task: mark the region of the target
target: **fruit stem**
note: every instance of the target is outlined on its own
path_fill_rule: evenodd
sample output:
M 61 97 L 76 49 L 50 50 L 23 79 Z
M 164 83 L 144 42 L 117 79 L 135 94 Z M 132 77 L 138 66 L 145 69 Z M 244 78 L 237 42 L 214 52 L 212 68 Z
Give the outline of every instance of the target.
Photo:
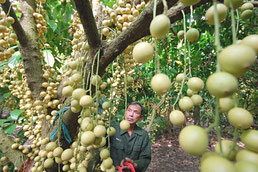
M 190 77 L 192 77 L 191 68 L 191 52 L 190 43 L 188 40 L 188 46 L 187 44 L 188 48 L 187 46 L 188 50 L 188 55 L 189 65 L 188 63 L 189 67 L 189 73 Z M 190 12 L 189 25 L 189 30 L 191 27 L 193 16 L 193 7 L 191 4 L 190 8 Z
M 100 55 L 100 50 L 98 50 L 97 53 L 97 65 L 96 72 L 96 76 L 98 76 L 99 67 Z M 96 91 L 95 89 L 96 93 L 95 91 L 96 97 L 96 102 L 98 102 L 98 93 L 97 95 L 98 88 L 99 86 L 97 85 L 99 85 L 98 80 L 97 78 L 96 80 L 96 87 L 95 85 Z
M 184 77 L 181 83 L 181 85 L 180 90 L 174 103 L 172 106 L 173 108 L 173 110 L 175 110 L 175 106 L 177 103 L 181 94 L 182 94 L 183 87 L 184 85 L 185 77 Z M 185 76 L 185 71 L 184 74 Z
M 216 53 L 217 59 L 216 72 L 220 72 L 221 68 L 218 62 L 218 56 L 221 50 L 221 47 L 219 35 L 219 31 L 220 25 L 218 15 L 217 5 L 217 1 L 215 0 L 213 0 L 214 9 L 214 13 L 215 27 L 215 39 Z
M 189 25 L 189 30 L 191 27 L 193 16 L 193 6 L 191 4 L 190 8 L 190 12 Z
M 112 116 L 109 110 L 108 109 L 109 119 L 109 129 L 108 127 L 109 131 L 110 133 L 111 122 L 111 118 Z M 110 150 L 110 146 L 111 146 L 110 142 L 111 142 L 110 138 L 110 134 L 111 133 L 107 134 L 108 138 L 108 150 Z
M 238 32 L 239 26 L 239 14 L 238 10 L 236 10 L 237 18 L 236 31 L 236 37 Z
M 231 15 L 231 20 L 232 30 L 232 34 L 233 44 L 237 43 L 236 42 L 236 35 L 235 20 L 234 13 L 233 4 L 232 0 L 230 0 Z
M 184 29 L 184 76 L 186 76 L 186 55 L 187 57 L 186 52 L 186 25 L 185 14 L 183 10 L 181 10 L 183 17 L 183 21 L 184 25 L 183 23 Z M 183 77 L 183 81 L 182 79 L 180 90 L 174 103 L 172 106 L 173 108 L 173 110 L 175 110 L 175 106 L 178 101 L 180 96 L 182 93 L 183 88 L 185 80 L 185 77 Z
M 237 107 L 238 105 L 238 99 L 236 93 L 234 93 L 233 96 L 234 103 L 234 107 Z
M 188 40 L 188 57 L 189 65 L 188 63 L 189 67 L 189 73 L 190 77 L 192 77 L 191 68 L 191 52 L 190 43 Z
M 151 120 L 147 128 L 147 132 L 149 132 L 151 129 L 151 127 L 155 118 L 156 112 L 157 109 L 165 102 L 167 93 L 163 95 L 161 100 L 160 101 L 156 106 L 156 107 L 153 108 L 152 113 Z
M 155 18 L 156 14 L 156 12 L 157 0 L 154 0 L 153 14 L 153 18 Z
M 168 9 L 168 8 L 166 0 L 162 0 L 164 8 L 163 14 L 165 14 L 166 16 Z
M 184 24 L 183 23 L 184 31 L 184 74 L 186 74 L 186 60 L 187 56 L 186 51 L 186 45 L 187 47 L 186 43 L 187 39 L 186 41 L 186 21 L 185 14 L 183 10 L 181 10 L 183 16 L 183 20 Z
M 234 128 L 233 139 L 233 144 L 227 156 L 228 158 L 231 153 L 235 148 L 237 144 L 238 133 L 238 129 L 236 128 Z
M 220 154 L 223 155 L 223 153 L 221 141 L 221 132 L 220 123 L 219 108 L 219 98 L 216 98 L 216 103 L 215 114 L 215 118 L 214 122 L 216 130 L 217 137 L 220 147 Z
M 160 68 L 159 57 L 157 51 L 158 50 L 157 47 L 157 40 L 154 41 L 155 55 L 155 59 L 156 69 L 156 73 L 160 73 Z
M 124 82 L 125 86 L 124 90 L 125 102 L 125 110 L 126 112 L 127 104 L 127 73 L 125 63 L 126 65 L 125 60 L 125 56 L 124 58 L 124 64 L 123 62 L 124 65 L 123 66 L 125 71 Z

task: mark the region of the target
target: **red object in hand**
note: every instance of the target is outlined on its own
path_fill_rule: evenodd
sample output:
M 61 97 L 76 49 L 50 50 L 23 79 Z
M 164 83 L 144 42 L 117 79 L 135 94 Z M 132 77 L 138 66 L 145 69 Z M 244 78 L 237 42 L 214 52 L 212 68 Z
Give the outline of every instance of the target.
M 128 166 L 130 168 L 131 172 L 135 172 L 135 170 L 133 164 L 129 162 L 124 162 L 123 164 L 124 166 Z M 119 172 L 123 172 L 122 167 L 120 166 L 116 166 L 116 168 L 118 171 Z

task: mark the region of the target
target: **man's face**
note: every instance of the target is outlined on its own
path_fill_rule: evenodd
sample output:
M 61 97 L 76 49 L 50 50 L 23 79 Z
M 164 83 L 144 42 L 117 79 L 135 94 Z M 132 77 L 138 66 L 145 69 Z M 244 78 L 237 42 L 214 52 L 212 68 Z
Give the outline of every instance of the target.
M 141 107 L 139 105 L 135 104 L 133 105 L 129 105 L 125 113 L 125 119 L 129 121 L 130 124 L 135 124 L 142 118 L 141 113 Z

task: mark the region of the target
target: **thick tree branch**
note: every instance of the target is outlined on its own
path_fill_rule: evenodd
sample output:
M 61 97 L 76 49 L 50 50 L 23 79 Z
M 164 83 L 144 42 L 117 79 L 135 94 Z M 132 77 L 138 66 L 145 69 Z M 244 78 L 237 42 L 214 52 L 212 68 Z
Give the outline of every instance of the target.
M 28 41 L 26 36 L 25 33 L 25 32 L 20 23 L 18 20 L 18 19 L 12 7 L 11 8 L 11 4 L 9 0 L 5 0 L 7 1 L 3 4 L 2 3 L 2 7 L 6 14 L 8 14 L 9 11 L 9 16 L 13 17 L 15 21 L 12 25 L 13 28 L 16 33 L 18 39 L 20 43 L 21 44 L 26 45 Z
M 150 34 L 149 30 L 150 22 L 152 21 L 153 17 L 153 12 L 154 0 L 138 17 L 132 24 L 115 39 L 109 43 L 110 44 L 104 46 L 103 51 L 103 55 L 100 62 L 100 72 L 102 75 L 104 71 L 107 66 L 121 53 L 122 53 L 125 48 L 129 45 L 145 36 L 149 35 Z M 161 1 L 159 1 L 157 5 L 157 14 L 159 14 L 163 12 L 163 5 Z M 171 0 L 167 2 L 169 8 L 178 2 L 176 1 L 178 0 Z
M 95 19 L 94 19 L 91 7 L 89 0 L 74 0 L 76 7 L 77 10 L 79 14 L 86 36 L 88 40 L 89 45 L 91 49 L 95 49 L 99 47 L 100 47 L 101 43 L 96 24 Z
M 24 29 L 26 36 L 28 41 L 27 44 L 20 44 L 19 48 L 22 55 L 23 63 L 28 82 L 29 87 L 32 92 L 32 96 L 35 100 L 39 98 L 39 95 L 42 89 L 41 84 L 44 82 L 43 75 L 42 67 L 40 50 L 39 43 L 35 21 L 33 15 L 36 5 L 35 7 L 35 2 L 32 0 L 24 0 L 20 2 L 22 13 L 22 15 L 20 21 L 21 24 Z
M 1 128 L 0 129 L 0 149 L 3 153 L 15 166 L 16 167 L 20 168 L 25 160 L 26 160 L 26 156 L 21 152 L 20 151 L 11 149 L 11 146 L 14 142 L 5 134 Z
M 125 48 L 129 45 L 145 36 L 150 35 L 149 28 L 151 21 L 153 17 L 153 7 L 154 3 L 152 2 L 138 17 L 138 19 L 133 22 L 128 28 L 128 29 L 124 31 L 115 39 L 108 44 L 104 45 L 102 49 L 103 52 L 100 63 L 100 74 L 104 73 L 105 69 L 119 54 L 123 52 Z M 176 7 L 180 6 L 181 7 L 178 11 L 175 7 L 175 9 L 171 15 L 169 16 L 172 23 L 182 18 L 181 10 L 187 10 L 184 12 L 188 13 L 189 11 L 189 7 L 185 8 L 187 7 L 180 5 L 176 5 Z M 157 5 L 157 14 L 159 14 L 163 12 L 163 5 L 161 1 L 159 1 Z M 178 1 L 176 0 L 169 0 L 171 1 L 167 1 L 168 7 L 169 8 L 170 8 L 175 5 Z M 208 2 L 212 2 L 212 0 L 203 0 L 195 6 L 199 6 L 203 4 Z

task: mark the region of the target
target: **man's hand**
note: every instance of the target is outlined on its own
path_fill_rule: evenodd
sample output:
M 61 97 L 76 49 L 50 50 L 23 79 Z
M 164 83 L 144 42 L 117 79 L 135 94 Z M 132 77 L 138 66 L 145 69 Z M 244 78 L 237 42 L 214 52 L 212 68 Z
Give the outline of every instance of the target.
M 120 165 L 122 168 L 123 169 L 131 169 L 129 167 L 124 165 L 124 163 L 125 161 L 130 163 L 135 167 L 133 168 L 137 168 L 137 164 L 131 159 L 129 158 L 125 158 L 125 160 L 122 160 L 120 164 Z

